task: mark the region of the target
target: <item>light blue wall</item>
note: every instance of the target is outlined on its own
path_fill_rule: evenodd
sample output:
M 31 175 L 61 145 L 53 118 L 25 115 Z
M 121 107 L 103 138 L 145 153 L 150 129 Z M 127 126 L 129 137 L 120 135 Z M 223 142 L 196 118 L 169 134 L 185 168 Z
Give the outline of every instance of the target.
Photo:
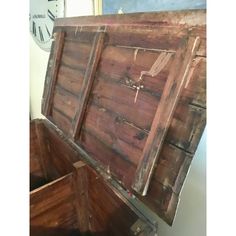
M 103 14 L 116 14 L 121 7 L 124 13 L 141 12 L 160 11 L 173 10 L 194 9 L 205 9 L 206 7 L 206 0 L 143 0 L 103 0 Z

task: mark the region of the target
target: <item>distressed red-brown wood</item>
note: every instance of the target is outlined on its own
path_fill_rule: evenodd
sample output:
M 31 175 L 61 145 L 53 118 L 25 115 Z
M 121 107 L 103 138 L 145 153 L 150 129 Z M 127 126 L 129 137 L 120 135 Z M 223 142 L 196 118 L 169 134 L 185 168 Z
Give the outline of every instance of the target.
M 87 68 L 85 73 L 83 82 L 81 90 L 82 90 L 80 100 L 80 105 L 77 110 L 77 112 L 75 116 L 75 122 L 73 125 L 73 138 L 76 139 L 79 134 L 84 116 L 85 111 L 89 97 L 93 83 L 94 77 L 100 57 L 102 51 L 104 38 L 104 34 L 103 32 L 99 32 L 95 35 L 94 39 L 88 64 L 87 63 Z
M 108 235 L 130 235 L 130 228 L 135 221 L 139 218 L 121 201 L 107 185 L 105 181 L 93 170 L 87 166 L 88 172 L 88 183 L 89 189 L 88 187 L 89 204 L 90 224 L 90 229 L 92 233 L 96 234 L 96 232 L 100 232 L 100 234 L 105 236 Z
M 65 32 L 58 32 L 56 33 L 55 34 L 55 39 L 54 52 L 53 56 L 51 60 L 49 60 L 49 64 L 48 66 L 50 69 L 50 74 L 46 81 L 46 83 L 49 83 L 48 87 L 48 91 L 46 95 L 47 95 L 44 99 L 46 100 L 44 104 L 44 112 L 46 116 L 50 115 L 52 103 L 52 95 L 56 82 L 58 71 L 63 49 L 64 43 Z
M 81 161 L 74 163 L 73 177 L 73 181 L 75 194 L 75 203 L 77 214 L 78 222 L 80 231 L 85 234 L 89 232 L 90 230 L 89 217 L 90 219 L 89 208 L 89 201 L 88 190 L 89 186 L 88 181 L 88 171 L 85 164 Z
M 44 138 L 44 144 L 48 149 L 46 157 L 48 163 L 54 170 L 50 169 L 50 176 L 51 180 L 48 179 L 46 183 L 40 183 L 43 185 L 30 191 L 30 231 L 31 235 L 84 235 L 92 234 L 111 235 L 129 235 L 131 225 L 134 223 L 137 217 L 114 193 L 99 176 L 96 172 L 79 160 L 78 153 L 75 149 L 70 146 L 55 128 L 47 122 L 40 120 L 36 120 L 31 123 L 31 135 L 32 141 L 31 154 L 38 159 L 38 154 L 34 155 L 38 149 L 37 138 L 35 130 L 35 125 L 39 130 L 40 128 Z M 32 165 L 31 173 L 36 170 L 35 165 Z
M 37 189 L 33 190 L 30 194 L 30 229 L 31 235 L 56 235 L 57 230 L 59 235 L 71 235 L 71 231 L 78 229 L 77 223 L 76 212 L 73 203 L 72 175 L 69 174 L 51 182 Z
M 40 145 L 39 137 L 38 136 L 38 132 L 36 132 L 37 126 L 38 125 L 37 122 L 33 121 L 31 121 L 30 124 L 30 190 L 34 189 L 42 185 L 43 184 L 47 183 L 47 174 L 45 168 L 45 167 L 42 156 L 42 148 Z
M 63 133 L 60 138 L 45 124 L 50 130 L 46 132 L 52 158 L 50 160 L 52 172 L 57 172 L 57 176 L 71 172 L 70 165 L 80 158 L 76 153 L 80 154 L 81 147 L 111 178 L 133 193 L 150 208 L 170 224 L 172 224 L 179 199 L 179 195 L 205 125 L 206 113 L 206 42 L 205 11 L 194 11 L 169 12 L 161 13 L 142 13 L 122 15 L 58 19 L 55 23 L 54 32 L 65 32 L 64 45 L 52 97 L 51 114 L 46 117 L 58 127 Z M 199 38 L 200 42 L 193 55 L 186 53 L 185 60 L 181 61 L 179 68 L 187 61 L 189 62 L 188 73 L 180 78 L 185 78 L 182 87 L 171 105 L 167 103 L 163 106 L 163 99 L 166 95 L 165 89 L 168 83 L 168 78 L 175 73 L 182 75 L 178 68 L 173 69 L 175 64 L 175 57 L 183 40 Z M 148 148 L 154 151 L 152 156 L 156 156 L 155 142 L 149 140 L 156 140 L 158 123 L 161 119 L 165 127 L 164 132 L 159 136 L 158 155 L 157 161 L 147 158 L 149 167 L 153 174 L 147 194 L 144 198 L 131 189 L 137 168 Z M 88 70 L 92 71 L 89 61 L 89 56 L 95 53 L 92 42 L 103 26 L 104 41 L 99 61 L 91 77 L 93 81 L 89 84 L 86 96 L 82 99 L 84 91 L 85 75 Z M 136 88 L 139 84 L 139 78 L 142 71 L 148 71 L 163 52 L 169 53 L 173 55 L 159 74 L 155 76 L 143 75 L 142 80 L 142 85 L 135 103 Z M 171 119 L 165 119 L 163 115 L 155 119 L 158 110 L 166 111 Z M 104 228 L 97 219 L 93 220 L 97 228 Z M 73 151 L 62 144 L 63 142 L 73 146 Z M 46 82 L 44 94 L 48 93 L 49 89 Z M 76 116 L 80 112 L 78 108 L 82 108 L 82 115 Z M 48 101 L 43 98 L 43 104 Z M 152 174 L 147 170 L 147 176 Z M 102 217 L 99 208 L 98 215 Z M 162 107 L 169 108 L 169 112 Z M 142 178 L 147 181 L 150 178 Z M 51 55 L 49 61 L 53 59 Z
M 169 75 L 167 81 L 163 90 L 163 93 L 152 124 L 151 130 L 146 142 L 140 162 L 139 162 L 133 183 L 133 189 L 145 196 L 148 189 L 150 180 L 156 160 L 159 156 L 163 142 L 171 121 L 174 114 L 174 110 L 179 100 L 180 95 L 186 82 L 187 75 L 189 71 L 192 60 L 195 56 L 196 51 L 199 45 L 199 37 L 195 38 L 189 38 L 187 45 L 181 45 L 181 49 L 176 53 L 175 62 L 173 62 L 173 66 Z

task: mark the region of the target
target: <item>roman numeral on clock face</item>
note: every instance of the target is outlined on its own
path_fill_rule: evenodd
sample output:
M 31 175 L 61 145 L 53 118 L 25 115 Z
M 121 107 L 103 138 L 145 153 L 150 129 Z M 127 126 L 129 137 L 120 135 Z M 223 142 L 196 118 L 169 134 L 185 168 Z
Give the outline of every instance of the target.
M 49 10 L 48 9 L 48 14 L 49 18 L 53 21 L 55 21 L 55 17 L 51 11 Z
M 44 41 L 44 39 L 42 31 L 40 26 L 37 28 L 39 28 L 40 40 L 43 41 Z
M 32 24 L 33 29 L 33 33 L 36 38 L 36 25 L 34 21 L 33 22 L 33 26 Z
M 48 25 L 45 25 L 47 33 L 48 33 L 48 34 L 50 38 L 51 34 L 47 26 Z

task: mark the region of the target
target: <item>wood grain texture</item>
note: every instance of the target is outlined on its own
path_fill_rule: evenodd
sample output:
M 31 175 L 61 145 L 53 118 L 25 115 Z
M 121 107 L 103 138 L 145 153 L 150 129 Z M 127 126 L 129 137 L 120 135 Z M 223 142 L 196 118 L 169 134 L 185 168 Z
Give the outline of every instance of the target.
M 195 56 L 200 41 L 199 37 L 195 38 L 189 38 L 187 45 L 183 44 L 180 50 L 176 54 L 175 61 L 171 70 L 164 88 L 160 103 L 157 109 L 152 125 L 151 130 L 144 148 L 143 153 L 138 165 L 134 181 L 133 182 L 132 188 L 139 193 L 146 195 L 151 177 L 153 172 L 153 168 L 157 159 L 163 143 L 165 137 L 171 121 L 174 114 L 174 110 L 179 100 L 180 95 L 184 86 L 185 86 L 187 75 L 189 71 L 192 60 Z
M 88 188 L 90 187 L 88 184 L 88 171 L 85 164 L 81 161 L 74 163 L 73 177 L 73 181 L 75 194 L 75 204 L 77 213 L 78 223 L 79 228 L 82 233 L 83 234 L 84 234 L 88 233 L 90 229 L 89 226 L 89 216 L 90 218 L 89 211 L 89 203 Z
M 44 104 L 43 110 L 43 114 L 46 116 L 49 116 L 51 112 L 52 100 L 53 92 L 56 82 L 58 72 L 61 58 L 63 49 L 64 43 L 65 32 L 59 32 L 55 33 L 55 45 L 53 48 L 53 55 L 52 60 L 49 60 L 49 65 L 47 66 L 51 67 L 50 74 L 50 81 L 46 80 L 46 83 L 49 83 L 48 87 L 48 91 L 45 98 L 44 99 L 46 100 Z
M 141 71 L 148 71 L 160 53 L 164 51 L 170 51 L 175 54 L 183 38 L 193 38 L 200 37 L 200 45 L 191 61 L 188 76 L 177 101 L 165 136 L 160 147 L 158 160 L 153 166 L 154 173 L 150 183 L 150 188 L 145 197 L 137 196 L 166 221 L 172 225 L 179 198 L 179 194 L 187 174 L 190 165 L 205 126 L 206 112 L 206 54 L 205 11 L 182 11 L 176 12 L 133 14 L 113 16 L 67 18 L 56 22 L 54 32 L 64 31 L 66 35 L 61 65 L 59 69 L 52 113 L 50 120 L 58 126 L 65 134 L 63 140 L 71 139 L 72 123 L 79 106 L 84 74 L 86 70 L 92 42 L 100 26 L 105 25 L 104 47 L 95 74 L 92 88 L 85 109 L 79 138 L 76 142 L 111 175 L 111 177 L 130 190 L 137 166 L 141 158 L 148 136 L 152 131 L 152 125 L 156 111 L 160 108 L 161 98 L 164 93 L 164 89 L 173 64 L 173 60 L 156 76 L 144 76 L 143 81 L 144 88 L 140 90 L 136 104 L 134 100 L 136 91 L 132 86 L 136 84 Z M 53 153 L 58 153 L 52 147 Z M 99 227 L 99 221 L 94 223 Z M 63 153 L 63 144 L 62 147 L 60 153 Z
M 72 184 L 72 176 L 73 175 L 69 174 L 45 185 L 40 188 L 36 189 L 30 193 L 30 229 L 31 235 L 43 235 L 47 234 L 56 235 L 51 232 L 58 231 L 59 235 L 71 235 L 71 231 L 78 230 L 76 212 L 73 203 L 73 197 L 74 199 Z
M 88 187 L 89 205 L 89 209 L 90 219 L 89 217 L 90 230 L 92 234 L 100 233 L 100 235 L 130 235 L 130 228 L 132 225 L 138 218 L 114 193 L 107 185 L 104 181 L 95 171 L 88 167 L 87 166 L 88 172 L 88 181 L 89 189 Z
M 38 136 L 38 132 L 36 132 L 36 127 L 38 124 L 37 122 L 33 121 L 31 121 L 30 124 L 30 190 L 32 190 L 46 183 L 47 183 L 47 175 L 45 169 L 44 163 L 42 160 L 42 152 L 40 146 L 39 138 Z
M 171 25 L 175 25 L 179 26 L 180 25 L 195 26 L 202 25 L 203 22 L 206 22 L 206 10 L 185 10 L 181 11 L 171 11 L 151 13 L 136 13 L 121 15 L 117 15 L 97 16 L 95 17 L 91 16 L 81 17 L 77 17 L 61 19 L 56 19 L 55 23 L 55 27 L 60 26 L 86 26 L 112 25 L 116 26 L 123 25 L 132 25 L 137 26 L 141 24 L 146 26 L 155 25 L 160 25 L 164 26 Z
M 93 83 L 93 82 L 97 68 L 98 63 L 100 58 L 103 46 L 104 38 L 105 35 L 104 32 L 99 32 L 95 35 L 90 55 L 90 56 L 85 73 L 81 90 L 82 90 L 80 98 L 80 105 L 77 110 L 77 112 L 75 116 L 75 122 L 73 125 L 73 137 L 75 140 L 78 136 L 82 125 L 82 123 L 84 116 L 85 111 L 89 97 Z

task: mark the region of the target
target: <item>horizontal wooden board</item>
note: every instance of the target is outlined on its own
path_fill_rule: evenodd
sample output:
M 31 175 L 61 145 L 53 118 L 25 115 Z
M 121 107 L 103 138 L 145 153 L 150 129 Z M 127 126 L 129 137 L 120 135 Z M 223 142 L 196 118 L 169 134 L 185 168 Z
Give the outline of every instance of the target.
M 163 146 L 162 152 L 161 152 L 159 161 L 158 161 L 155 172 L 153 178 L 155 179 L 152 181 L 157 181 L 167 187 L 171 188 L 174 193 L 179 194 L 181 187 L 183 183 L 183 180 L 187 173 L 190 164 L 192 159 L 192 155 L 188 154 L 182 150 L 179 149 L 170 144 L 166 143 Z
M 33 218 L 41 214 L 51 208 L 52 208 L 57 205 L 61 202 L 68 198 L 72 195 L 71 178 L 71 174 L 70 174 L 66 176 L 49 183 L 35 190 L 30 193 L 31 215 L 30 217 Z M 42 201 L 42 197 L 40 196 L 44 196 L 44 201 Z
M 150 188 L 148 192 L 148 195 L 143 197 L 140 196 L 138 197 L 144 204 L 155 212 L 165 221 L 170 225 L 172 225 L 176 213 L 177 207 L 179 201 L 179 197 L 169 188 L 163 185 L 158 182 L 152 183 L 153 179 L 150 184 Z
M 76 213 L 73 203 L 74 196 L 72 186 L 72 175 L 70 174 L 65 176 L 31 192 L 30 195 L 30 230 L 32 235 L 55 235 L 52 233 L 59 233 L 56 235 L 71 235 L 71 230 L 76 230 L 78 234 L 78 229 Z
M 62 88 L 58 86 L 57 85 L 55 92 L 53 102 L 53 107 L 60 111 L 68 117 L 72 119 L 74 118 L 76 111 L 76 110 L 78 103 L 78 98 L 74 95 L 68 92 Z
M 167 134 L 166 139 L 169 142 L 182 149 L 186 150 L 188 152 L 193 154 L 196 150 L 198 144 L 202 133 L 204 129 L 206 120 L 206 110 L 203 108 L 191 105 L 186 104 L 182 104 L 180 103 L 177 107 L 174 116 Z
M 105 170 L 123 183 L 128 186 L 130 186 L 131 182 L 130 183 L 131 177 L 134 173 L 135 169 L 135 167 L 130 160 L 126 159 L 125 156 L 121 156 L 121 154 L 113 149 L 109 147 L 97 137 L 90 131 L 86 130 L 83 129 L 81 133 L 81 144 L 82 146 L 91 156 L 93 158 L 101 164 Z
M 92 233 L 99 232 L 103 235 L 130 235 L 130 228 L 135 221 L 137 220 L 137 216 L 118 198 L 100 177 L 95 172 L 88 168 L 88 184 L 89 208 L 91 231 Z
M 152 66 L 160 55 L 161 52 L 153 50 L 142 49 L 136 48 L 130 48 L 125 46 L 119 47 L 115 47 L 109 46 L 104 49 L 101 59 L 99 67 L 99 73 L 101 73 L 101 77 L 109 78 L 124 85 L 132 87 L 138 80 L 140 76 L 142 71 L 149 71 Z M 160 73 L 156 76 L 150 76 L 144 75 L 142 82 L 145 91 L 149 91 L 155 96 L 161 96 L 162 91 L 167 78 L 170 67 L 173 57 L 172 57 L 167 64 Z
M 69 131 L 72 127 L 72 119 L 64 114 L 62 111 L 58 110 L 55 108 L 53 108 L 52 111 L 52 115 L 53 123 L 54 121 L 56 125 L 57 123 L 57 125 L 64 133 L 68 133 L 68 129 Z
M 95 81 L 94 88 L 92 92 L 92 98 L 98 105 L 107 109 L 115 111 L 119 115 L 130 123 L 132 123 L 136 126 L 145 130 L 149 130 L 151 125 L 152 120 L 154 116 L 156 108 L 158 105 L 159 99 L 147 93 L 140 91 L 136 103 L 134 103 L 135 96 L 136 90 L 118 83 L 114 83 L 113 81 L 100 78 Z
M 65 43 L 63 52 L 61 60 L 61 63 L 69 67 L 74 68 L 79 68 L 82 72 L 86 72 L 84 71 L 87 65 L 89 58 L 91 47 L 92 46 L 91 44 L 87 44 L 74 41 L 66 40 Z
M 88 108 L 86 117 L 84 123 L 84 128 L 89 130 L 97 137 L 102 141 L 128 159 L 133 163 L 136 164 L 138 163 L 138 159 L 141 154 L 143 146 L 144 146 L 147 134 L 141 130 L 124 122 L 119 116 L 102 107 L 96 105 L 92 105 Z
M 62 64 L 59 69 L 57 82 L 60 87 L 62 87 L 68 91 L 69 91 L 75 95 L 76 96 L 78 96 L 79 95 L 81 91 L 81 87 L 83 79 L 84 74 L 82 71 L 74 69 Z
M 48 142 L 48 147 L 51 149 L 50 158 L 59 159 L 65 160 L 64 161 L 68 164 L 63 167 L 69 166 L 69 163 L 71 163 L 70 167 L 67 168 L 67 173 L 69 173 L 70 172 L 72 167 L 72 163 L 76 162 L 80 160 L 80 154 L 69 145 L 65 140 L 65 138 L 61 137 L 57 131 L 51 126 L 46 122 L 45 122 L 47 142 Z
M 206 18 L 206 10 L 202 9 L 203 10 L 193 10 L 171 11 L 143 13 L 136 13 L 121 15 L 118 14 L 114 15 L 92 16 L 81 17 L 77 17 L 62 19 L 56 19 L 55 26 L 68 26 L 66 27 L 75 26 L 85 26 L 114 25 L 132 25 L 136 26 L 142 24 L 147 26 L 154 25 L 161 25 L 166 26 L 170 25 L 177 26 L 181 25 L 192 26 L 192 27 L 201 25 L 205 22 Z

